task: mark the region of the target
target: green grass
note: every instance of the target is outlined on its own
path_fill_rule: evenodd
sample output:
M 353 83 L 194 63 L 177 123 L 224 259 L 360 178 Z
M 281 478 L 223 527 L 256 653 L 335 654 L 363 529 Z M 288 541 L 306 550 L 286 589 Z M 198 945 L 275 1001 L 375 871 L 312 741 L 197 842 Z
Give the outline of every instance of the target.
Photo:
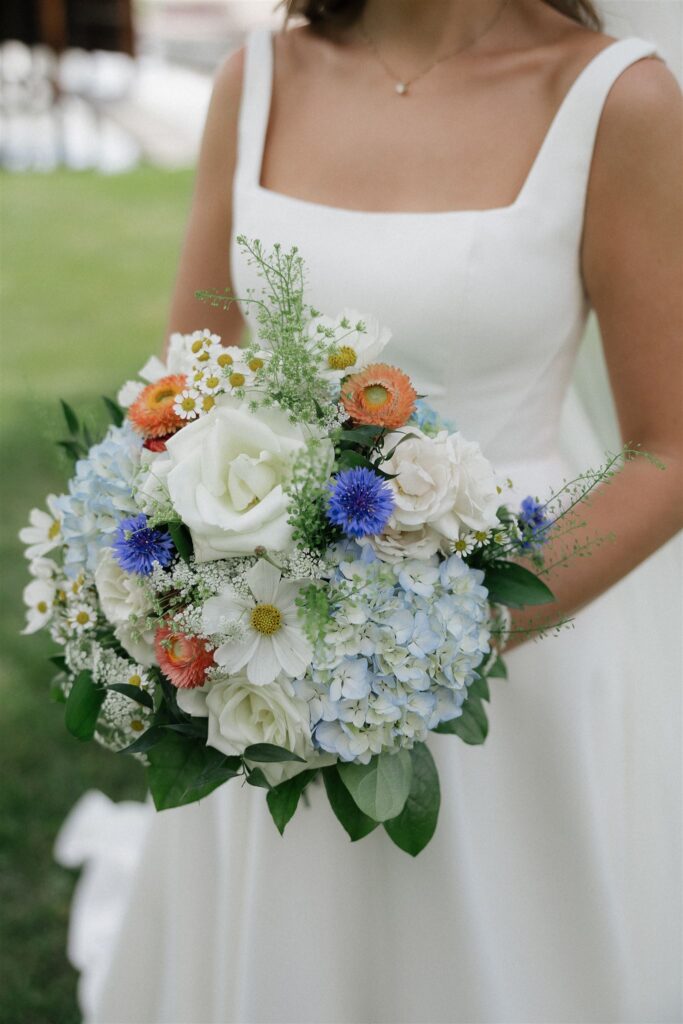
M 61 492 L 70 469 L 52 443 L 61 430 L 58 400 L 61 396 L 97 423 L 98 395 L 115 393 L 119 384 L 160 347 L 191 184 L 189 174 L 142 170 L 116 177 L 61 173 L 45 176 L 3 176 L 0 180 L 0 222 L 2 253 L 2 371 L 0 417 L 3 432 L 0 473 L 2 526 L 0 542 L 5 588 L 0 625 L 0 741 L 2 781 L 0 788 L 0 1020 L 5 1024 L 70 1024 L 80 1019 L 76 1005 L 76 976 L 65 957 L 66 929 L 74 876 L 53 864 L 53 839 L 68 810 L 87 788 L 98 787 L 114 799 L 141 798 L 145 790 L 139 765 L 73 739 L 64 730 L 61 707 L 48 700 L 50 638 L 19 636 L 24 620 L 20 593 L 28 578 L 17 535 L 31 507 L 42 504 L 46 492 Z

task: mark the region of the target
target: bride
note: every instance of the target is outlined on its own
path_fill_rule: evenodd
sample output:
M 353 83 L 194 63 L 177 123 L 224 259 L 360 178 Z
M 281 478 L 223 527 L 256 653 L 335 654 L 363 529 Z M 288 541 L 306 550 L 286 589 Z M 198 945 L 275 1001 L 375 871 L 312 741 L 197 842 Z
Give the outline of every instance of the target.
M 576 615 L 575 628 L 540 644 L 520 639 L 529 619 L 512 620 L 508 678 L 492 696 L 490 738 L 477 749 L 437 735 L 430 740 L 442 781 L 442 815 L 434 842 L 413 862 L 379 830 L 352 847 L 317 791 L 280 839 L 260 792 L 228 785 L 196 805 L 156 814 L 146 805 L 106 806 L 98 795 L 87 795 L 60 836 L 61 860 L 87 862 L 74 905 L 70 952 L 81 973 L 81 1002 L 88 1022 L 317 1022 L 661 1022 L 680 1019 L 680 910 L 675 703 L 667 653 L 675 630 L 667 607 L 653 599 L 652 563 L 632 572 L 677 531 L 682 462 L 680 421 L 681 97 L 672 76 L 647 42 L 604 36 L 590 0 L 289 0 L 290 13 L 304 15 L 305 24 L 279 32 L 256 31 L 218 74 L 205 132 L 194 200 L 170 317 L 171 331 L 208 327 L 233 345 L 249 320 L 244 306 L 224 312 L 197 305 L 195 290 L 228 287 L 242 297 L 257 281 L 233 242 L 237 233 L 299 248 L 310 269 L 308 301 L 334 314 L 344 304 L 375 315 L 393 330 L 394 359 L 523 494 L 544 494 L 573 469 L 559 445 L 560 412 L 589 308 L 597 313 L 623 439 L 659 456 L 667 471 L 636 458 L 590 503 L 586 537 L 615 537 L 553 577 L 554 618 Z M 594 451 L 581 447 L 579 469 L 594 463 Z

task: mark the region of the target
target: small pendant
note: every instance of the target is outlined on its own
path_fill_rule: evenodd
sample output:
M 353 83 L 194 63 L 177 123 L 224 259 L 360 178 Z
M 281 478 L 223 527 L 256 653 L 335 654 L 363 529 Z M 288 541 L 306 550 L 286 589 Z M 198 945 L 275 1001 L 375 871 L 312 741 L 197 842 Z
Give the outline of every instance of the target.
M 400 81 L 395 84 L 395 90 L 398 95 L 403 95 L 407 94 L 408 88 L 407 84 L 401 81 Z

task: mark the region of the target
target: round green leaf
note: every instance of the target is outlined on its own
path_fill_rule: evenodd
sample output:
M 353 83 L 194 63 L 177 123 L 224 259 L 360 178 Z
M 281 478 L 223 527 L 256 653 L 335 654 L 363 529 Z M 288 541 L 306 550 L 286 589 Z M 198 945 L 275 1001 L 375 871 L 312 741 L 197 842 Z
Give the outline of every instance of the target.
M 411 752 L 412 770 L 411 786 L 404 808 L 398 816 L 384 823 L 384 827 L 394 843 L 410 855 L 415 856 L 429 843 L 436 829 L 440 803 L 440 790 L 438 773 L 432 757 L 427 747 L 423 742 L 415 746 Z
M 367 765 L 349 763 L 339 764 L 338 769 L 341 779 L 361 811 L 377 822 L 382 822 L 397 816 L 401 812 L 408 796 L 411 782 L 412 764 L 409 751 L 402 750 L 396 753 L 383 753 L 374 757 Z

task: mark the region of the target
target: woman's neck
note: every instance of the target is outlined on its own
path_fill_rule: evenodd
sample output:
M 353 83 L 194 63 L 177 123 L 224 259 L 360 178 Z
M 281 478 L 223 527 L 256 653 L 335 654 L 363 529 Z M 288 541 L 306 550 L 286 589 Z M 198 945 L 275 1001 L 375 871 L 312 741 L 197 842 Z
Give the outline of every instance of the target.
M 493 32 L 505 15 L 504 8 L 514 0 L 368 0 L 359 23 L 373 40 L 397 58 L 418 63 L 436 59 L 449 51 L 475 43 L 478 38 Z

